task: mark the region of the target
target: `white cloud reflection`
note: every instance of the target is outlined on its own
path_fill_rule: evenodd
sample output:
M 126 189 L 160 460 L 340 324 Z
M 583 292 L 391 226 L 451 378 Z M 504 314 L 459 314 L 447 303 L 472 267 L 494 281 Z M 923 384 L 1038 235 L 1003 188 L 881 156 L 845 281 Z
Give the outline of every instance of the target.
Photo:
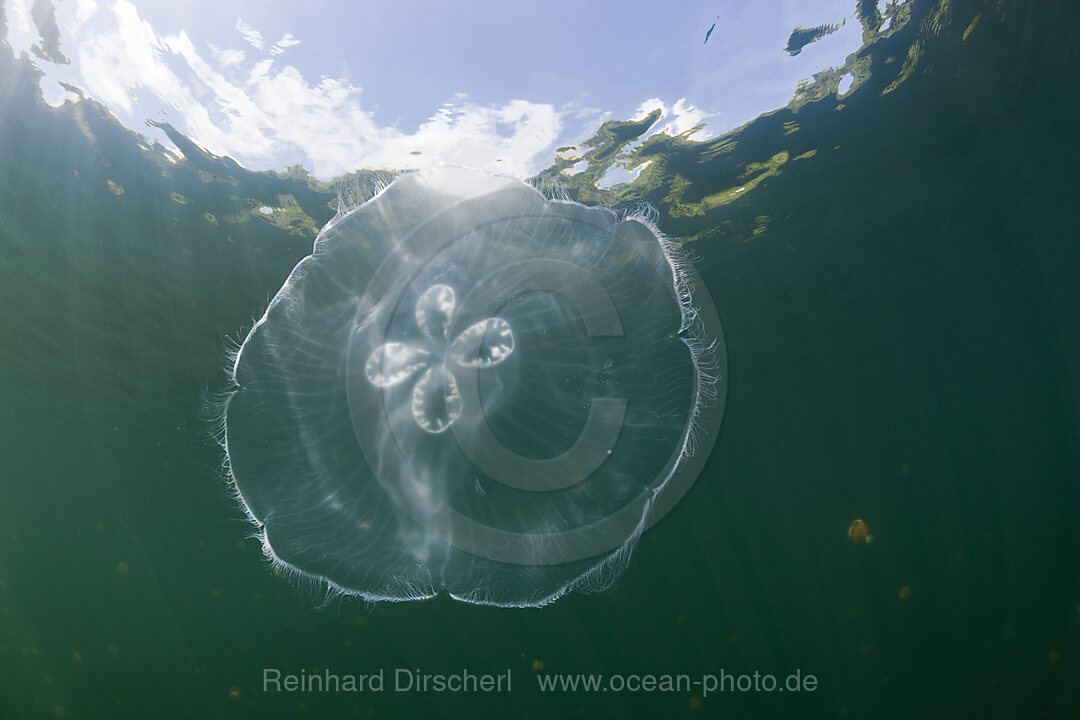
M 8 41 L 16 55 L 26 52 L 43 72 L 42 87 L 45 100 L 54 106 L 78 97 L 58 83 L 71 84 L 109 108 L 126 125 L 162 140 L 164 136 L 144 124 L 145 119 L 165 119 L 214 154 L 231 156 L 246 167 L 261 169 L 301 163 L 317 177 L 330 178 L 362 167 L 415 168 L 447 163 L 492 169 L 524 178 L 550 163 L 556 146 L 576 143 L 590 136 L 611 111 L 586 106 L 588 89 L 568 90 L 569 101 L 558 104 L 515 98 L 481 102 L 464 93 L 436 99 L 426 119 L 410 127 L 377 121 L 372 110 L 379 106 L 341 71 L 313 80 L 289 61 L 289 50 L 303 39 L 285 31 L 273 45 L 267 42 L 258 22 L 237 18 L 233 28 L 211 35 L 217 44 L 182 29 L 169 33 L 154 27 L 130 0 L 54 2 L 63 50 L 72 60 L 72 65 L 54 65 L 30 52 L 40 40 L 30 10 L 32 0 L 5 0 L 4 7 L 8 28 Z M 670 103 L 654 97 L 639 105 L 637 118 L 659 107 L 662 119 L 649 131 L 682 134 L 708 122 L 692 136 L 701 140 L 731 125 L 717 111 L 694 106 L 685 97 Z M 499 67 L 479 67 L 477 73 L 500 73 Z
M 263 39 L 262 34 L 246 23 L 242 18 L 238 18 L 236 28 L 240 33 L 245 41 L 258 50 L 262 50 L 263 46 Z
M 291 33 L 286 33 L 271 49 L 271 55 L 279 55 L 286 49 L 300 43 L 299 39 L 295 39 Z
M 35 62 L 47 72 L 42 84 L 47 100 L 56 105 L 75 97 L 57 89 L 57 81 L 72 82 L 136 128 L 147 117 L 163 117 L 212 153 L 231 156 L 250 168 L 281 167 L 287 160 L 300 161 L 317 177 L 328 178 L 363 167 L 421 167 L 444 163 L 496 169 L 523 177 L 537 169 L 544 153 L 560 138 L 567 109 L 516 99 L 501 105 L 482 105 L 460 95 L 442 105 L 412 132 L 375 122 L 362 101 L 362 89 L 344 79 L 325 76 L 311 84 L 295 66 L 278 61 L 283 52 L 301 41 L 287 33 L 265 53 L 263 34 L 242 19 L 236 21 L 237 41 L 247 43 L 255 52 L 206 44 L 200 49 L 183 30 L 175 34 L 159 34 L 128 0 L 120 0 L 99 11 L 83 0 L 75 13 L 65 13 L 63 4 L 56 11 L 64 43 L 78 47 L 74 68 L 53 67 L 35 57 Z M 6 4 L 10 41 L 18 54 L 39 40 L 25 0 L 11 0 Z

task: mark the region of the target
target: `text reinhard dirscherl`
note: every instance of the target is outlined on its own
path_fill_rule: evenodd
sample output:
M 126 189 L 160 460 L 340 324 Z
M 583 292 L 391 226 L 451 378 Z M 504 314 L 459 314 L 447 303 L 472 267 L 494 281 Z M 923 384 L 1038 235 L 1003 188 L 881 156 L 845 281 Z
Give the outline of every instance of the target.
M 736 693 L 813 692 L 818 689 L 819 681 L 816 675 L 797 668 L 786 675 L 759 672 L 733 673 L 721 668 L 717 673 L 706 673 L 695 676 L 688 674 L 594 674 L 540 673 L 535 674 L 538 691 L 542 693 L 593 693 L 597 692 L 632 693 L 674 692 L 699 694 L 703 698 L 718 693 Z M 381 669 L 365 674 L 336 673 L 328 669 L 309 671 L 301 667 L 298 672 L 284 673 L 278 668 L 263 668 L 263 692 L 310 693 L 366 692 L 502 693 L 512 691 L 512 672 L 510 668 L 500 673 L 477 673 L 464 668 L 460 672 L 430 673 L 411 668 Z
M 380 669 L 368 674 L 335 673 L 328 669 L 318 672 L 310 672 L 302 668 L 296 673 L 284 673 L 278 668 L 264 668 L 262 686 L 264 692 L 334 693 L 339 692 L 447 692 L 451 693 L 496 692 L 511 692 L 511 668 L 499 674 L 478 674 L 466 669 L 452 673 L 426 673 L 418 669 L 397 668 L 390 672 Z

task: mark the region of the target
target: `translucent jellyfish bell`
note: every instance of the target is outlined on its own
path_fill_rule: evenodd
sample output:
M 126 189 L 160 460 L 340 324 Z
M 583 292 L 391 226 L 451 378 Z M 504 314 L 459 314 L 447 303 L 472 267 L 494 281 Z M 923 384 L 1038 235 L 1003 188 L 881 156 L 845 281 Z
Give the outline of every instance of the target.
M 232 370 L 235 387 L 225 409 L 225 445 L 232 480 L 275 565 L 326 584 L 330 592 L 378 600 L 422 599 L 442 593 L 470 602 L 511 606 L 541 606 L 576 588 L 603 589 L 618 576 L 643 529 L 684 494 L 704 459 L 690 456 L 695 427 L 712 446 L 722 408 L 722 355 L 716 310 L 677 249 L 640 218 L 620 219 L 611 211 L 551 200 L 521 182 L 461 168 L 402 176 L 367 203 L 328 223 L 244 342 Z M 700 414 L 711 397 L 714 411 Z

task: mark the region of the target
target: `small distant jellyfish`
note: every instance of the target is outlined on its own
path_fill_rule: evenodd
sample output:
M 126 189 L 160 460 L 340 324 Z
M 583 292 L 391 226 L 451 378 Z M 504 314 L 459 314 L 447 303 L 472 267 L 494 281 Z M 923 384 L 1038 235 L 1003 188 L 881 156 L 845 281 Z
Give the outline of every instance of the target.
M 601 590 L 614 581 L 646 526 L 674 506 L 702 466 L 719 428 L 725 383 L 721 327 L 707 290 L 681 252 L 645 219 L 549 198 L 519 181 L 464 169 L 446 168 L 401 176 L 365 204 L 340 213 L 318 234 L 312 254 L 300 262 L 245 339 L 229 371 L 233 385 L 222 412 L 228 475 L 277 573 L 327 587 L 327 599 L 346 594 L 370 601 L 418 600 L 442 594 L 471 603 L 519 607 L 544 605 L 575 589 Z
M 848 529 L 848 537 L 851 542 L 856 544 L 863 543 L 873 543 L 873 535 L 869 533 L 869 529 L 866 523 L 860 519 L 856 519 L 850 525 Z

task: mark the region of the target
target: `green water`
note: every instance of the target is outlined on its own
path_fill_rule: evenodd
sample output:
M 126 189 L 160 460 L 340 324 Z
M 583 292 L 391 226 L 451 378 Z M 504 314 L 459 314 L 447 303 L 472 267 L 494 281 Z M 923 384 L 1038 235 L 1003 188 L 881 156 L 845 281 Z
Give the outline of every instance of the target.
M 631 191 L 659 208 L 662 230 L 693 239 L 697 263 L 724 320 L 730 370 L 725 426 L 703 474 L 683 503 L 643 537 L 623 578 L 604 595 L 574 594 L 542 610 L 498 610 L 444 600 L 369 607 L 343 600 L 317 611 L 318 596 L 269 573 L 244 516 L 227 493 L 204 404 L 225 386 L 225 348 L 263 309 L 336 206 L 333 190 L 195 155 L 173 165 L 89 103 L 52 112 L 39 102 L 31 72 L 0 53 L 0 285 L 0 717 L 304 717 L 683 718 L 754 717 L 1075 717 L 1080 709 L 1080 250 L 1076 9 L 1071 5 L 953 3 L 936 26 L 933 5 L 915 2 L 908 29 L 872 46 L 872 77 L 837 108 L 835 96 L 765 117 L 736 133 L 736 149 L 720 153 L 675 140 L 652 147 L 657 171 Z M 814 675 L 815 689 L 798 692 L 541 692 L 536 679 L 550 673 L 736 675 Z M 291 693 L 263 689 L 263 669 L 386 675 L 383 692 Z M 512 675 L 509 693 L 393 692 L 396 668 Z M 790 158 L 741 198 L 707 207 L 693 205 L 747 181 L 744 174 L 784 150 Z M 846 528 L 857 517 L 869 524 L 873 544 L 849 543 Z M 897 88 L 883 95 L 917 41 L 920 60 Z M 293 208 L 277 226 L 253 212 L 260 204 Z M 578 199 L 612 200 L 570 185 Z

